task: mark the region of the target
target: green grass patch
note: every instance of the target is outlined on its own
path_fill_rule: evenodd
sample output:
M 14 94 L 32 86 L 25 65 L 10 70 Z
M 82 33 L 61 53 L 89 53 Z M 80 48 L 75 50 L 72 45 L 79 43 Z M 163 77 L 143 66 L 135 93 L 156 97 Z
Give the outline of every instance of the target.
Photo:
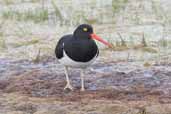
M 39 8 L 35 10 L 30 10 L 23 12 L 11 10 L 3 11 L 2 14 L 2 18 L 6 20 L 8 19 L 9 20 L 26 21 L 32 21 L 36 23 L 43 22 L 47 21 L 48 19 L 48 10 L 46 9 Z
M 7 47 L 6 44 L 5 40 L 0 34 L 0 49 L 5 49 Z
M 34 3 L 38 3 L 42 0 L 30 0 L 30 2 Z
M 5 49 L 7 47 L 6 44 L 3 32 L 0 30 L 0 49 Z M 0 28 L 1 30 L 1 25 Z
M 4 5 L 10 5 L 14 3 L 14 0 L 4 0 L 2 1 L 6 4 Z
M 97 23 L 99 21 L 96 19 L 85 19 L 85 22 L 92 25 L 93 24 Z
M 128 3 L 128 0 L 112 0 L 112 5 L 113 13 L 118 13 L 116 12 L 120 11 L 120 9 L 124 8 L 126 3 Z
M 159 42 L 159 46 L 163 47 L 167 47 L 169 43 L 170 42 L 165 39 L 160 39 Z
M 58 18 L 59 16 L 60 21 L 64 20 L 63 19 L 62 15 L 57 5 L 54 0 L 52 0 L 51 3 L 53 7 L 55 10 L 55 14 Z

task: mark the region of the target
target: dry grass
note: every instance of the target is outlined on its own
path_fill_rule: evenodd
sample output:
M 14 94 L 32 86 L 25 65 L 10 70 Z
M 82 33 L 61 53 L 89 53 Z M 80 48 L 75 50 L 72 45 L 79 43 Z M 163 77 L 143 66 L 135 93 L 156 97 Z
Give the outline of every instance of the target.
M 145 67 L 149 67 L 153 65 L 152 64 L 148 62 L 145 62 L 143 66 Z
M 140 44 L 137 43 L 136 45 L 134 44 L 135 45 L 130 45 L 129 43 L 125 41 L 120 33 L 118 33 L 119 39 L 120 37 L 120 43 L 119 41 L 113 42 L 113 41 L 109 43 L 112 44 L 113 47 L 112 48 L 113 51 L 126 51 L 131 49 L 136 50 L 140 50 L 144 52 L 153 53 L 158 53 L 157 49 L 155 48 L 157 47 L 154 47 L 148 46 L 147 42 L 144 36 L 144 34 L 142 40 Z M 110 48 L 105 48 L 108 49 Z
M 31 45 L 38 44 L 40 40 L 38 39 L 32 39 L 30 40 L 21 42 L 17 42 L 12 44 L 11 45 L 15 48 L 23 46 L 27 46 Z
M 154 53 L 158 53 L 158 52 L 155 48 L 151 47 L 144 47 L 141 49 L 143 52 Z

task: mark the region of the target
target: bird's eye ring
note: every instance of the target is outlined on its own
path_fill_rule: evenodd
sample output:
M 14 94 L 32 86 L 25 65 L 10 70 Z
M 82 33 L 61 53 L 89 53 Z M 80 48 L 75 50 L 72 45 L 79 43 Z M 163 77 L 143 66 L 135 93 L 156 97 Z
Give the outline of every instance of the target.
M 83 31 L 86 32 L 89 30 L 87 28 L 83 28 Z

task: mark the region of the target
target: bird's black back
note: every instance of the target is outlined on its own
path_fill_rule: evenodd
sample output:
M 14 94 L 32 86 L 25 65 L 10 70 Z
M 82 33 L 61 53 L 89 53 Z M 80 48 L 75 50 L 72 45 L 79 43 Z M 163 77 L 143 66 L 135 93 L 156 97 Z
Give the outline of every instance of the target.
M 63 49 L 69 57 L 73 60 L 79 62 L 87 62 L 94 58 L 94 57 L 98 55 L 98 49 L 96 44 L 94 40 L 90 39 L 80 39 L 82 38 L 78 39 L 76 38 L 72 35 L 67 35 L 63 37 L 59 40 L 59 41 L 55 50 L 56 56 L 59 60 L 60 59 L 63 57 Z

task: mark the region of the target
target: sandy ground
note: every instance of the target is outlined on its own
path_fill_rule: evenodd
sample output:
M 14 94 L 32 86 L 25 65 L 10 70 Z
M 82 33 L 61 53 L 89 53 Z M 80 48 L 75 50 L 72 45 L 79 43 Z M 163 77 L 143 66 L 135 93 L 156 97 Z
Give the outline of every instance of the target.
M 21 60 L 17 61 L 15 60 L 1 59 L 0 78 L 0 114 L 171 114 L 171 64 L 167 63 L 154 64 L 144 67 L 144 62 L 113 61 L 101 56 L 97 60 L 91 67 L 86 70 L 85 75 L 85 82 L 86 92 L 80 92 L 80 78 L 79 69 L 70 69 L 70 79 L 74 87 L 74 91 L 64 90 L 63 89 L 66 83 L 63 68 L 63 66 L 58 63 L 55 58 L 49 57 L 35 64 L 27 60 Z

